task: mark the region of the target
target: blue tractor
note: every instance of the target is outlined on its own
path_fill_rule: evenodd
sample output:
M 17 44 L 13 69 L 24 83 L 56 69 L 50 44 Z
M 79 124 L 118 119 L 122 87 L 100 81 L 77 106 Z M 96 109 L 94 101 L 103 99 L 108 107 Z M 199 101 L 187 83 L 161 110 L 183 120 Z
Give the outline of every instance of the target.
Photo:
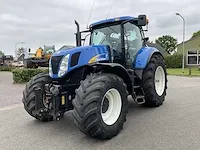
M 137 104 L 152 107 L 157 107 L 161 105 L 165 99 L 167 86 L 167 78 L 165 64 L 163 56 L 157 49 L 146 45 L 148 38 L 145 38 L 143 28 L 148 24 L 148 20 L 145 15 L 139 15 L 138 18 L 127 16 L 103 20 L 90 25 L 88 30 L 84 31 L 80 31 L 78 22 L 75 21 L 77 27 L 76 40 L 77 47 L 72 48 L 62 49 L 54 53 L 50 59 L 49 68 L 49 74 L 42 73 L 35 76 L 28 82 L 23 93 L 23 102 L 25 110 L 32 116 L 39 120 L 44 121 L 60 120 L 66 111 L 72 110 L 75 123 L 82 132 L 92 137 L 102 139 L 109 139 L 115 136 L 122 130 L 128 110 L 128 95 L 131 95 Z M 81 46 L 83 40 L 81 35 L 88 32 L 90 35 L 90 42 L 89 46 Z

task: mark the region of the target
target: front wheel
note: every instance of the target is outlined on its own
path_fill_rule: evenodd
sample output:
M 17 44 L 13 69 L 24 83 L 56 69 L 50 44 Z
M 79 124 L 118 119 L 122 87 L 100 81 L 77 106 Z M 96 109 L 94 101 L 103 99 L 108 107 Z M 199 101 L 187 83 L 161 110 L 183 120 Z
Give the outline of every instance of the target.
M 81 85 L 76 91 L 76 96 L 73 102 L 74 107 L 73 114 L 75 120 L 75 124 L 79 127 L 80 130 L 89 135 L 95 138 L 105 139 L 109 139 L 118 134 L 123 127 L 123 125 L 126 119 L 126 115 L 128 110 L 128 103 L 127 99 L 128 93 L 126 89 L 127 88 L 125 84 L 121 78 L 116 75 L 112 74 L 94 74 L 89 76 L 83 81 L 81 81 Z
M 53 116 L 48 113 L 49 112 L 40 114 L 37 112 L 40 110 L 36 110 L 36 103 L 40 103 L 42 104 L 42 108 L 40 109 L 44 109 L 49 107 L 49 101 L 47 96 L 46 98 L 46 94 L 44 89 L 42 89 L 42 96 L 41 94 L 42 99 L 37 99 L 36 97 L 36 93 L 34 89 L 35 87 L 39 88 L 43 88 L 45 84 L 49 84 L 53 81 L 52 80 L 49 76 L 49 74 L 44 73 L 40 73 L 32 78 L 26 85 L 25 89 L 23 92 L 23 97 L 22 101 L 24 105 L 25 110 L 33 117 L 39 120 L 44 121 L 51 121 L 53 120 Z
M 161 55 L 153 55 L 143 72 L 142 85 L 144 91 L 145 97 L 145 101 L 144 105 L 153 107 L 157 107 L 161 105 L 165 99 L 167 86 L 167 76 L 165 64 L 164 59 Z

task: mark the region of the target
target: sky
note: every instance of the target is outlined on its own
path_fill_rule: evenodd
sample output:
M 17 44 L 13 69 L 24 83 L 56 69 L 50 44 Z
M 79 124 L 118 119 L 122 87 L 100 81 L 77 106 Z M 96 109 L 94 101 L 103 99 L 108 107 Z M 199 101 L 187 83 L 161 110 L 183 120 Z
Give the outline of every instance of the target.
M 76 27 L 73 20 L 77 20 L 80 24 L 82 30 L 85 30 L 88 22 L 90 23 L 108 18 L 123 16 L 134 16 L 136 17 L 141 14 L 146 14 L 149 20 L 148 32 L 144 33 L 153 41 L 160 36 L 165 35 L 170 35 L 178 39 L 178 43 L 182 41 L 183 21 L 180 16 L 175 15 L 176 12 L 180 13 L 185 19 L 186 23 L 186 40 L 191 38 L 193 32 L 200 30 L 200 18 L 199 20 L 200 12 L 199 10 L 200 6 L 200 0 L 136 0 L 95 0 L 93 11 L 89 20 L 89 16 L 94 0 L 22 0 L 0 0 L 0 49 L 6 54 L 14 54 L 15 46 L 19 47 L 22 46 L 31 48 L 31 52 L 35 52 L 38 47 L 45 45 L 55 45 L 57 50 L 64 45 L 75 45 L 75 37 Z M 20 42 L 26 42 L 23 44 L 16 44 Z

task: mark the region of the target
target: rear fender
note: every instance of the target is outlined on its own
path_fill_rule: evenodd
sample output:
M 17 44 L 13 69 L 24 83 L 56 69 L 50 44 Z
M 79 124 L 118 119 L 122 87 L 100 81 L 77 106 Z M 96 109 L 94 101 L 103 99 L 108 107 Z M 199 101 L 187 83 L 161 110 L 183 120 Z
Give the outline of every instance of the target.
M 155 48 L 151 47 L 143 47 L 143 48 L 139 50 L 136 56 L 135 63 L 134 61 L 133 67 L 134 65 L 136 75 L 141 79 L 142 79 L 143 70 L 149 62 L 152 56 L 156 54 L 161 55 L 163 57 L 161 53 Z

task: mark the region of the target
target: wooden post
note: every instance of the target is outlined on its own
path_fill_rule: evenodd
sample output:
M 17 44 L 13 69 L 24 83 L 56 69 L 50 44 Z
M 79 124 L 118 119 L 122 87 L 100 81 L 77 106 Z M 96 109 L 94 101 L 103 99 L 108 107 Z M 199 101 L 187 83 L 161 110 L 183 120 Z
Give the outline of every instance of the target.
M 189 75 L 191 75 L 191 67 L 189 67 Z

